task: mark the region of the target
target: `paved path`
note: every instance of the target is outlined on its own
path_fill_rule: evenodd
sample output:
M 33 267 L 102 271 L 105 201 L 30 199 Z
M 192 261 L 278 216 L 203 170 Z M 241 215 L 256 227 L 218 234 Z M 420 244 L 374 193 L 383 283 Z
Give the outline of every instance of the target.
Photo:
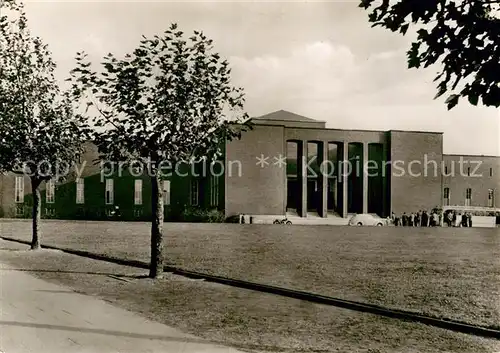
M 0 352 L 9 353 L 148 353 L 155 352 L 178 353 L 236 353 L 236 350 L 209 344 L 194 336 L 183 333 L 173 328 L 146 319 L 136 314 L 115 307 L 101 300 L 76 293 L 65 287 L 49 283 L 0 263 Z

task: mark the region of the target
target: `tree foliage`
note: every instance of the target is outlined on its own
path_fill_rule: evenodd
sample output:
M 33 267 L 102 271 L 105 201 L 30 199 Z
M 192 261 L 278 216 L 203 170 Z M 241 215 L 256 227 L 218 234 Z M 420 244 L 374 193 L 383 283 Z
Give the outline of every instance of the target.
M 79 119 L 75 116 L 69 96 L 61 91 L 54 77 L 55 64 L 48 48 L 39 37 L 32 36 L 27 25 L 27 20 L 23 5 L 11 0 L 0 3 L 0 169 L 0 173 L 13 172 L 30 177 L 35 202 L 33 211 L 34 223 L 33 242 L 32 247 L 37 248 L 39 244 L 36 224 L 40 214 L 39 195 L 38 188 L 42 182 L 56 178 L 62 180 L 67 176 L 72 165 L 82 151 L 82 135 L 79 128 Z
M 39 37 L 33 37 L 28 29 L 26 16 L 22 5 L 12 1 L 3 3 L 11 15 L 5 14 L 0 17 L 0 170 L 4 172 L 29 172 L 31 176 L 44 180 L 59 176 L 64 177 L 68 164 L 73 163 L 81 152 L 82 136 L 79 129 L 79 119 L 74 113 L 70 96 L 61 92 L 54 76 L 55 65 L 48 48 Z
M 225 140 L 239 137 L 242 131 L 233 124 L 246 121 L 247 117 L 243 110 L 244 96 L 241 88 L 231 87 L 229 63 L 213 52 L 213 42 L 202 33 L 197 31 L 186 41 L 183 34 L 174 23 L 162 36 L 155 36 L 150 39 L 143 37 L 138 48 L 120 60 L 111 53 L 104 57 L 101 72 L 93 71 L 85 53 L 77 53 L 77 67 L 71 71 L 74 97 L 84 102 L 89 108 L 86 115 L 91 117 L 90 131 L 103 157 L 116 161 L 128 161 L 135 159 L 173 162 L 190 160 L 194 155 L 213 158 L 221 154 L 221 146 Z M 97 114 L 89 114 L 93 109 Z
M 193 35 L 186 39 L 184 33 L 174 24 L 162 34 L 148 38 L 144 36 L 135 50 L 119 59 L 111 53 L 104 57 L 100 71 L 94 71 L 86 53 L 77 53 L 77 66 L 71 73 L 73 97 L 87 106 L 88 130 L 99 149 L 101 157 L 113 162 L 146 162 L 153 186 L 152 255 L 150 276 L 155 277 L 163 272 L 162 243 L 163 206 L 159 181 L 162 177 L 162 167 L 168 162 L 169 167 L 181 162 L 190 161 L 195 157 L 212 161 L 222 154 L 225 142 L 239 137 L 246 128 L 247 116 L 243 109 L 244 97 L 242 89 L 233 87 L 230 81 L 231 70 L 228 61 L 213 51 L 213 42 L 201 32 L 195 31 Z
M 452 109 L 458 102 L 460 97 L 467 98 L 471 104 L 477 105 L 480 100 L 484 106 L 500 107 L 500 0 L 361 0 L 360 7 L 370 10 L 369 21 L 375 26 L 380 26 L 394 32 L 398 32 L 405 35 L 410 28 L 415 29 L 418 36 L 407 53 L 409 68 L 428 67 L 437 63 L 442 64 L 442 69 L 435 78 L 437 85 L 437 98 L 448 92 L 446 102 L 448 109 Z

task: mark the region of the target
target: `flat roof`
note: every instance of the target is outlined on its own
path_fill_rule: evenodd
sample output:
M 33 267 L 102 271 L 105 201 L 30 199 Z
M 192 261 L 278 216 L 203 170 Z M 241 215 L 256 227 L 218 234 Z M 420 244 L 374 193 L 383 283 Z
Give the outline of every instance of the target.
M 435 134 L 444 134 L 444 132 L 432 131 L 427 131 L 421 130 L 417 131 L 413 130 L 398 130 L 392 129 L 390 130 L 386 130 L 389 132 L 396 132 L 413 133 L 418 133 Z
M 337 131 L 350 132 L 348 131 L 355 132 L 369 132 L 378 133 L 399 132 L 413 133 L 436 134 L 444 134 L 443 132 L 427 131 L 419 131 L 397 130 L 378 130 L 356 129 L 345 129 L 322 127 L 304 127 L 300 126 L 302 127 L 286 127 L 284 128 L 291 129 L 301 129 L 320 130 Z M 263 123 L 258 125 L 265 126 L 273 126 L 275 125 L 267 124 Z M 313 120 L 315 121 L 310 121 L 311 123 L 314 122 L 320 122 L 322 121 Z
M 286 127 L 286 126 L 283 128 L 290 129 L 302 129 L 315 130 L 319 130 L 326 131 L 324 130 L 333 131 L 343 131 L 347 132 L 351 131 L 362 132 L 370 132 L 381 133 L 385 133 L 388 131 L 380 130 L 362 130 L 346 129 L 342 129 L 322 127 Z M 263 123 L 265 124 L 259 124 L 259 126 L 277 126 L 275 125 L 267 124 Z M 318 122 L 320 121 L 315 121 Z
M 500 155 L 496 156 L 492 155 L 488 155 L 466 154 L 453 154 L 443 153 L 443 156 L 461 157 L 479 157 L 496 158 L 500 158 Z
M 255 117 L 250 118 L 250 120 L 264 120 L 280 122 L 290 122 L 313 123 L 322 123 L 326 124 L 326 121 L 318 120 L 310 118 L 288 111 L 282 109 L 282 110 L 275 111 L 261 116 Z M 423 131 L 401 130 L 396 129 L 382 130 L 354 129 L 342 129 L 323 127 L 304 127 L 288 127 L 286 128 L 307 129 L 314 129 L 336 131 L 348 131 L 371 132 L 392 132 L 415 133 L 438 134 L 444 134 L 444 132 L 432 131 Z M 267 124 L 264 122 L 258 125 L 266 125 L 271 126 L 271 124 Z

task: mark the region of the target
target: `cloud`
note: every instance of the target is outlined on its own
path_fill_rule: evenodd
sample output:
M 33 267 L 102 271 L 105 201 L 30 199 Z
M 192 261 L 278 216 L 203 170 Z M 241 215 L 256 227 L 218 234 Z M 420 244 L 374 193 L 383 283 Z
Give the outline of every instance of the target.
M 82 41 L 82 45 L 89 51 L 92 53 L 105 53 L 107 48 L 104 44 L 103 40 L 95 33 L 89 33 L 84 37 Z
M 346 105 L 379 105 L 398 103 L 414 103 L 416 96 L 424 94 L 426 98 L 430 94 L 425 83 L 415 84 L 413 74 L 405 73 L 404 51 L 389 51 L 372 54 L 366 58 L 358 57 L 346 46 L 323 41 L 311 43 L 297 47 L 282 56 L 268 55 L 250 58 L 232 57 L 230 61 L 233 67 L 234 82 L 246 90 L 249 108 L 264 113 L 262 104 L 267 101 L 266 107 L 271 106 L 275 109 L 301 109 L 304 114 L 311 116 L 326 107 L 334 108 L 334 112 Z
M 366 19 L 367 13 L 358 8 L 355 2 L 328 1 L 291 3 L 263 2 L 210 2 L 181 4 L 174 2 L 156 2 L 100 1 L 94 2 L 30 0 L 26 5 L 31 29 L 48 43 L 58 66 L 58 78 L 63 80 L 75 64 L 74 58 L 77 51 L 85 50 L 96 64 L 109 52 L 121 55 L 129 51 L 139 42 L 141 34 L 149 35 L 162 33 L 171 22 L 178 22 L 183 30 L 201 29 L 216 42 L 216 50 L 229 59 L 233 69 L 232 81 L 237 85 L 244 87 L 247 94 L 247 112 L 252 115 L 264 114 L 274 110 L 285 109 L 313 118 L 327 121 L 328 127 L 351 129 L 401 129 L 445 131 L 445 151 L 456 153 L 500 154 L 500 118 L 498 110 L 471 106 L 464 102 L 448 113 L 443 100 L 434 101 L 435 85 L 432 81 L 436 72 L 436 68 L 407 70 L 406 57 L 412 38 L 411 30 L 406 36 L 371 27 Z
M 295 100 L 308 101 L 329 100 L 332 96 L 337 95 L 342 91 L 342 84 L 349 72 L 355 67 L 354 56 L 348 47 L 333 45 L 327 42 L 316 42 L 295 49 L 285 56 L 260 56 L 249 59 L 240 57 L 229 58 L 233 68 L 234 83 L 245 88 L 250 104 L 258 105 L 257 102 L 274 101 L 277 108 L 280 103 L 288 105 Z
M 480 107 L 471 107 L 465 102 L 448 112 L 443 100 L 433 100 L 436 90 L 433 80 L 437 68 L 407 70 L 406 48 L 372 53 L 366 57 L 356 56 L 348 46 L 322 41 L 297 46 L 284 55 L 262 55 L 251 58 L 233 57 L 229 60 L 233 68 L 233 80 L 236 85 L 244 87 L 247 97 L 247 111 L 254 116 L 281 109 L 289 110 L 313 118 L 326 121 L 330 128 L 388 130 L 392 129 L 434 131 L 445 132 L 445 153 L 475 153 L 498 154 L 499 127 L 497 110 Z M 472 116 L 479 123 L 470 129 Z

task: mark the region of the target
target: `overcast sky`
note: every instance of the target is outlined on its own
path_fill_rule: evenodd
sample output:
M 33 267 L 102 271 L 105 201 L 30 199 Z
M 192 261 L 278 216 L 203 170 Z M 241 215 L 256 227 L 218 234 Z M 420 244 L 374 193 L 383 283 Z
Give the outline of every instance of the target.
M 25 3 L 31 30 L 48 44 L 58 65 L 58 76 L 63 79 L 74 65 L 75 52 L 84 50 L 97 60 L 109 52 L 122 55 L 135 47 L 143 35 L 161 34 L 175 21 L 183 31 L 203 30 L 215 43 L 216 50 L 228 59 L 233 69 L 233 81 L 235 85 L 244 87 L 247 97 L 246 111 L 253 117 L 282 109 L 327 122 L 327 127 L 344 129 L 407 130 L 444 131 L 444 153 L 500 155 L 500 113 L 498 109 L 471 106 L 465 101 L 451 111 L 447 111 L 443 100 L 434 101 L 435 87 L 432 81 L 438 68 L 418 70 L 406 68 L 405 52 L 409 47 L 410 39 L 378 29 L 370 28 L 366 13 L 357 7 L 358 1 L 300 2 L 195 2 L 53 1 L 32 0 Z

